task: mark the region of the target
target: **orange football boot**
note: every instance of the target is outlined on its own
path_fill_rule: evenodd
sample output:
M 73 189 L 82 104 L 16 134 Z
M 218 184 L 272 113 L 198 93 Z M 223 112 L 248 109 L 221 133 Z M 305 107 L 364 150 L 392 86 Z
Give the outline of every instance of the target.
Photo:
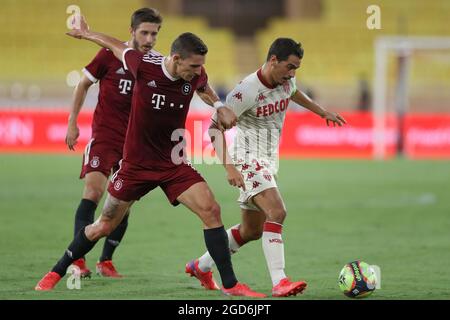
M 185 273 L 190 274 L 191 277 L 196 277 L 200 282 L 203 287 L 208 290 L 220 290 L 219 286 L 218 285 L 214 279 L 212 273 L 212 271 L 205 272 L 201 271 L 199 267 L 198 268 L 199 260 L 197 259 L 193 260 L 186 264 L 185 271 Z
M 118 278 L 122 278 L 123 276 L 117 272 L 112 262 L 112 260 L 104 260 L 106 261 L 98 262 L 96 265 L 96 273 L 99 275 L 106 277 Z
M 252 290 L 246 285 L 238 282 L 234 287 L 228 289 L 222 288 L 222 292 L 226 295 L 231 296 L 242 296 L 258 298 L 265 298 L 266 296 L 265 294 L 256 292 Z
M 273 287 L 272 292 L 272 296 L 275 297 L 285 297 L 300 294 L 306 289 L 307 285 L 307 283 L 302 281 L 295 282 L 291 282 L 288 278 L 283 278 L 277 285 Z
M 60 281 L 61 277 L 58 273 L 54 272 L 48 272 L 38 283 L 35 287 L 36 292 L 37 291 L 49 291 L 53 289 L 59 281 Z

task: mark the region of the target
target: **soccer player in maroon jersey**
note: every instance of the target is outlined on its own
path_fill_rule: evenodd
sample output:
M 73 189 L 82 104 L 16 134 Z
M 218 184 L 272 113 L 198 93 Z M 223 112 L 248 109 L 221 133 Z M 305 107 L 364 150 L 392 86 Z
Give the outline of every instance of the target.
M 81 229 L 64 254 L 51 271 L 46 274 L 36 286 L 35 290 L 51 290 L 65 274 L 68 266 L 75 260 L 89 252 L 100 238 L 109 235 L 120 222 L 133 203 L 152 190 L 159 186 L 165 193 L 172 205 L 182 204 L 198 215 L 204 225 L 204 237 L 207 248 L 218 268 L 223 283 L 222 292 L 228 295 L 239 296 L 264 297 L 266 295 L 252 291 L 247 285 L 238 282 L 233 270 L 228 244 L 228 239 L 221 219 L 220 208 L 206 182 L 196 170 L 185 161 L 185 156 L 172 151 L 180 143 L 171 138 L 176 130 L 184 128 L 189 107 L 194 91 L 198 92 L 203 100 L 217 107 L 218 121 L 225 129 L 237 123 L 235 114 L 223 105 L 208 84 L 204 65 L 207 48 L 200 38 L 191 33 L 183 33 L 172 43 L 170 57 L 153 57 L 128 47 L 116 39 L 100 33 L 89 31 L 86 22 L 82 19 L 79 28 L 75 28 L 67 35 L 92 41 L 111 50 L 115 56 L 122 59 L 125 68 L 131 72 L 136 80 L 132 101 L 132 108 L 124 146 L 124 155 L 119 168 L 114 174 L 108 187 L 108 193 L 101 217 L 96 222 Z
M 81 228 L 93 223 L 96 208 L 104 193 L 109 175 L 118 168 L 118 164 L 121 159 L 131 105 L 131 100 L 134 84 L 134 79 L 131 73 L 123 68 L 122 62 L 113 55 L 112 51 L 102 48 L 91 62 L 83 70 L 84 74 L 75 90 L 68 125 L 66 137 L 66 144 L 70 150 L 74 150 L 79 134 L 77 123 L 77 118 L 87 93 L 92 84 L 99 81 L 100 85 L 97 105 L 95 111 L 92 124 L 92 136 L 85 150 L 80 178 L 84 178 L 85 184 L 81 201 L 76 211 L 74 232 L 75 236 Z M 157 10 L 150 8 L 141 8 L 133 13 L 130 26 L 131 40 L 126 43 L 127 46 L 153 57 L 161 55 L 152 50 L 162 23 L 162 17 Z M 97 273 L 103 276 L 112 277 L 121 277 L 112 263 L 112 256 L 123 237 L 128 225 L 128 212 L 115 230 L 106 238 L 101 257 L 96 265 Z M 85 258 L 81 258 L 73 262 L 80 270 L 81 277 L 90 277 L 91 272 L 86 265 Z

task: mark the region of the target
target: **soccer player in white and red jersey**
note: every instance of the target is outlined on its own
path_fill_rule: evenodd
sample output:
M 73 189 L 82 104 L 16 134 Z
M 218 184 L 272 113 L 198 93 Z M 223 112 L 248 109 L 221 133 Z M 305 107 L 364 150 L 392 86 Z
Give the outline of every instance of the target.
M 116 58 L 110 49 L 102 48 L 95 57 L 83 70 L 83 75 L 75 90 L 68 125 L 66 137 L 66 143 L 69 149 L 74 150 L 79 134 L 77 119 L 88 91 L 92 84 L 99 82 L 98 102 L 93 117 L 91 138 L 85 149 L 80 177 L 85 183 L 82 198 L 75 215 L 74 236 L 78 233 L 81 228 L 93 223 L 96 208 L 104 194 L 108 178 L 111 173 L 118 169 L 118 163 L 122 158 L 122 154 L 131 106 L 131 99 L 135 80 L 130 71 L 124 69 L 122 61 Z M 162 22 L 162 17 L 157 10 L 150 8 L 142 8 L 132 13 L 130 30 L 131 38 L 125 45 L 146 54 L 150 57 L 162 56 L 153 50 Z M 119 225 L 105 240 L 102 253 L 96 265 L 97 274 L 108 277 L 121 277 L 112 262 L 113 254 L 125 234 L 128 224 L 128 212 Z M 86 265 L 85 258 L 83 257 L 73 262 L 79 269 L 81 277 L 90 277 L 91 272 Z
M 325 119 L 326 123 L 341 126 L 346 123 L 345 119 L 337 113 L 329 112 L 310 99 L 296 87 L 295 73 L 300 66 L 304 51 L 300 44 L 289 38 L 279 38 L 274 41 L 269 50 L 266 63 L 258 70 L 245 78 L 228 95 L 226 104 L 232 108 L 238 117 L 237 132 L 234 143 L 228 152 L 223 132 L 217 129 L 214 116 L 210 132 L 212 141 L 218 155 L 226 170 L 229 183 L 240 188 L 240 195 L 238 200 L 242 214 L 241 223 L 227 230 L 231 253 L 235 253 L 242 246 L 248 242 L 262 238 L 262 246 L 272 281 L 272 296 L 277 297 L 295 295 L 302 292 L 306 287 L 305 281 L 291 281 L 285 274 L 284 246 L 282 236 L 283 223 L 286 217 L 286 208 L 276 182 L 279 142 L 283 124 L 290 99 Z M 186 273 L 198 278 L 205 289 L 215 289 L 208 284 L 215 282 L 204 275 L 211 273 L 214 262 L 208 252 L 186 265 Z
M 185 161 L 185 156 L 173 151 L 180 142 L 172 139 L 173 133 L 185 127 L 185 121 L 193 94 L 196 90 L 203 99 L 217 108 L 218 125 L 228 129 L 236 123 L 236 117 L 233 111 L 223 105 L 208 84 L 204 65 L 207 48 L 200 38 L 191 33 L 182 33 L 172 44 L 170 57 L 152 57 L 127 47 L 116 39 L 100 33 L 89 31 L 86 22 L 82 19 L 79 27 L 67 33 L 73 37 L 90 40 L 113 51 L 115 56 L 122 59 L 125 68 L 131 72 L 136 81 L 132 101 L 132 107 L 124 147 L 124 155 L 119 168 L 112 177 L 102 214 L 96 222 L 81 229 L 60 260 L 36 285 L 35 290 L 51 290 L 65 274 L 68 266 L 75 260 L 89 252 L 100 238 L 109 235 L 120 222 L 132 203 L 159 186 L 165 193 L 170 203 L 175 206 L 181 203 L 195 213 L 203 221 L 205 244 L 218 268 L 223 284 L 222 290 L 225 294 L 235 296 L 264 297 L 266 295 L 252 291 L 247 285 L 238 282 L 233 270 L 228 244 L 228 238 L 221 219 L 220 208 L 207 184 L 198 172 Z

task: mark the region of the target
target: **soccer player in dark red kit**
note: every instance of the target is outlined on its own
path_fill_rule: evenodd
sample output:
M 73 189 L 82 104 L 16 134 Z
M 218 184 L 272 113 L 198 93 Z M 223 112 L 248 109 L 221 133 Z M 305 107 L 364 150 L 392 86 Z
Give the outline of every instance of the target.
M 235 276 L 228 247 L 228 239 L 221 218 L 220 208 L 208 185 L 198 172 L 177 152 L 173 151 L 180 141 L 173 141 L 172 135 L 176 130 L 183 129 L 193 93 L 197 91 L 203 99 L 217 108 L 218 122 L 224 128 L 231 128 L 236 122 L 236 116 L 233 111 L 223 105 L 208 84 L 204 66 L 207 48 L 200 38 L 191 33 L 183 33 L 172 43 L 170 57 L 152 57 L 127 47 L 122 42 L 106 35 L 90 31 L 85 21 L 81 19 L 80 27 L 72 30 L 68 35 L 78 38 L 92 41 L 111 50 L 115 56 L 122 59 L 125 68 L 131 72 L 136 80 L 132 101 L 132 108 L 124 146 L 124 156 L 119 168 L 114 174 L 108 187 L 108 193 L 101 217 L 96 222 L 81 229 L 62 257 L 50 272 L 46 274 L 36 286 L 35 290 L 51 290 L 65 274 L 68 266 L 75 260 L 89 252 L 100 238 L 109 235 L 120 222 L 132 203 L 159 186 L 164 192 L 172 205 L 182 204 L 199 216 L 204 226 L 204 237 L 207 248 L 218 268 L 222 282 L 222 293 L 234 296 L 265 297 L 266 295 L 252 291 L 247 285 L 238 282 Z
M 77 123 L 77 118 L 89 89 L 93 83 L 100 82 L 99 89 L 98 101 L 93 118 L 92 127 L 92 136 L 85 150 L 80 178 L 84 180 L 85 184 L 81 201 L 76 211 L 74 232 L 75 236 L 81 228 L 93 223 L 96 207 L 105 193 L 106 185 L 109 175 L 118 168 L 118 163 L 122 158 L 122 154 L 131 106 L 131 100 L 134 84 L 134 77 L 129 71 L 124 69 L 122 62 L 108 49 L 102 48 L 91 62 L 83 70 L 84 74 L 76 88 L 69 118 L 66 139 L 66 143 L 69 149 L 74 150 L 79 134 Z M 131 39 L 125 45 L 153 57 L 160 56 L 160 54 L 152 50 L 162 23 L 162 18 L 157 10 L 149 8 L 141 8 L 133 13 L 130 27 Z M 125 216 L 118 226 L 105 240 L 102 253 L 96 267 L 97 274 L 108 277 L 121 277 L 112 262 L 112 256 L 127 230 L 129 211 Z M 80 277 L 90 277 L 91 272 L 86 265 L 85 258 L 81 257 L 72 263 L 80 269 Z

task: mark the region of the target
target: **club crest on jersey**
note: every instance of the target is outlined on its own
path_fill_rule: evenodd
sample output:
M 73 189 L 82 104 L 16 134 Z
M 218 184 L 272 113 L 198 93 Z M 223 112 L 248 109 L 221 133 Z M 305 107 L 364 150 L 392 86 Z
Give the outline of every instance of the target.
M 189 95 L 192 89 L 192 87 L 190 83 L 185 83 L 184 85 L 183 83 L 182 89 L 182 93 L 185 95 Z
M 123 184 L 123 180 L 121 179 L 117 179 L 114 183 L 114 190 L 118 191 L 122 188 Z
M 99 167 L 100 163 L 99 157 L 95 156 L 94 156 L 90 162 L 90 166 L 93 168 L 95 168 Z

